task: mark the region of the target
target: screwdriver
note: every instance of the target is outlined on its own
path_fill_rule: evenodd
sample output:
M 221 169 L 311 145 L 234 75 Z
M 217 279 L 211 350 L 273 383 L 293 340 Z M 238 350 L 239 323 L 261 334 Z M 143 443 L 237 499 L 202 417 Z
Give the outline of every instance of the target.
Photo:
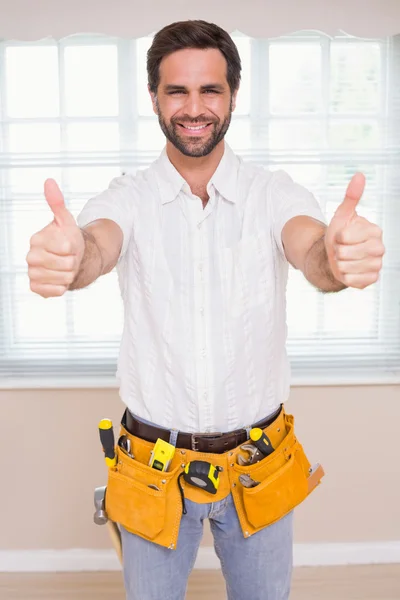
M 270 440 L 266 434 L 265 434 L 261 428 L 253 428 L 250 432 L 250 438 L 259 451 L 265 456 L 270 455 L 274 450 Z
M 103 448 L 105 455 L 105 462 L 108 467 L 113 467 L 116 465 L 117 461 L 115 450 L 115 442 L 114 438 L 113 425 L 111 419 L 102 419 L 99 424 L 99 430 L 100 438 Z

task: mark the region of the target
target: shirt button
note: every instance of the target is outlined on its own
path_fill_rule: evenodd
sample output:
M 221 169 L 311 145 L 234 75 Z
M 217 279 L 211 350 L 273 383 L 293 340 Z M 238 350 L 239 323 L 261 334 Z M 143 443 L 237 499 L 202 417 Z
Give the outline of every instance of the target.
M 201 307 L 200 309 L 200 313 L 203 317 L 204 315 L 204 307 Z
M 204 358 L 206 355 L 206 350 L 203 348 L 201 351 L 201 356 Z

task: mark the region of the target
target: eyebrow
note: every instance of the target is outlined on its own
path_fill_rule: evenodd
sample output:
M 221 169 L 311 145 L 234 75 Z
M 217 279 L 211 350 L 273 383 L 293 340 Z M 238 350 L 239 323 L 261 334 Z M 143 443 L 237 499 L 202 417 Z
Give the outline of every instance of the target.
M 221 84 L 208 84 L 200 87 L 201 92 L 202 91 L 211 90 L 224 91 L 225 87 Z M 164 86 L 164 89 L 166 92 L 171 91 L 187 91 L 187 88 L 185 86 L 169 84 Z

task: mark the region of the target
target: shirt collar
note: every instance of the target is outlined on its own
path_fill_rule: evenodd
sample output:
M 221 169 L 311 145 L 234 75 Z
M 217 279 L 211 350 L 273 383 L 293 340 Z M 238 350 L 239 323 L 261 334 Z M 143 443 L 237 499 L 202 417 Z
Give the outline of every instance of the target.
M 210 185 L 213 185 L 220 195 L 224 197 L 228 201 L 235 203 L 237 199 L 237 183 L 240 160 L 234 153 L 225 141 L 225 149 L 222 158 L 207 187 L 208 190 Z
M 240 161 L 231 149 L 225 141 L 225 146 L 224 153 L 218 166 L 206 188 L 209 190 L 211 185 L 228 201 L 235 203 L 237 198 L 237 179 Z M 155 164 L 155 171 L 157 179 L 161 202 L 163 204 L 173 201 L 177 196 L 186 182 L 169 160 L 165 147 Z
M 154 165 L 162 204 L 164 204 L 172 201 L 177 197 L 183 186 L 186 182 L 169 160 L 165 147 Z

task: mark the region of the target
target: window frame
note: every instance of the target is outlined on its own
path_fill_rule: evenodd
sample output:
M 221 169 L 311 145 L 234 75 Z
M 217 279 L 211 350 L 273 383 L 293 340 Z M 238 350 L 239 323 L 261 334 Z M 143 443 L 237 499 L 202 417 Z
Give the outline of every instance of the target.
M 158 152 L 139 153 L 135 147 L 139 122 L 151 117 L 138 115 L 136 89 L 136 41 L 99 35 L 95 36 L 76 35 L 58 41 L 48 40 L 37 42 L 0 41 L 0 155 L 6 156 L 9 125 L 15 122 L 21 123 L 36 120 L 6 117 L 5 95 L 5 46 L 57 45 L 60 88 L 59 92 L 60 112 L 59 118 L 39 118 L 40 122 L 60 123 L 60 150 L 66 152 L 66 132 L 68 123 L 112 121 L 118 123 L 120 138 L 120 151 L 102 158 L 109 167 L 118 164 L 122 172 L 146 164 L 157 158 Z M 118 60 L 119 114 L 115 117 L 66 117 L 64 79 L 65 67 L 64 54 L 66 48 L 72 46 L 117 45 Z M 271 44 L 320 42 L 321 48 L 323 101 L 321 114 L 298 117 L 294 115 L 280 116 L 274 114 L 272 118 L 317 118 L 323 120 L 325 153 L 310 151 L 309 156 L 303 155 L 308 163 L 313 161 L 321 165 L 326 173 L 329 164 L 337 162 L 343 157 L 343 152 L 327 151 L 328 124 L 331 117 L 328 111 L 330 48 L 331 38 L 311 31 L 268 39 L 251 39 L 251 90 L 249 115 L 239 115 L 236 119 L 249 119 L 252 137 L 261 126 L 268 132 L 272 116 L 268 100 L 269 72 L 269 51 Z M 307 385 L 311 382 L 329 381 L 333 383 L 371 381 L 369 370 L 381 369 L 371 380 L 378 383 L 400 382 L 398 359 L 400 352 L 400 334 L 397 346 L 390 357 L 389 348 L 381 355 L 385 345 L 371 353 L 365 351 L 350 358 L 354 369 L 345 374 L 333 371 L 325 372 L 326 362 L 321 359 L 318 349 L 306 357 L 292 351 L 310 336 L 288 340 L 287 346 L 293 373 L 292 381 Z M 37 367 L 44 364 L 42 359 L 21 360 L 12 345 L 12 324 L 6 321 L 7 310 L 2 310 L 7 301 L 12 306 L 15 289 L 11 294 L 5 291 L 5 269 L 0 267 L 0 357 L 8 352 L 9 358 L 1 361 L 14 375 L 8 380 L 0 375 L 0 387 L 9 385 L 9 381 L 34 382 Z M 115 384 L 115 359 L 119 346 L 119 340 L 112 347 L 115 354 L 102 355 L 102 359 L 91 357 L 68 362 L 47 360 L 50 374 L 54 369 L 61 381 L 78 382 L 92 381 L 102 387 Z M 395 51 L 390 41 L 381 40 L 381 69 L 382 77 L 380 122 L 384 124 L 389 108 L 385 100 L 390 97 L 388 87 L 397 85 L 391 79 L 397 68 L 400 72 L 400 50 Z M 396 296 L 400 287 L 389 274 L 400 270 L 399 258 L 381 276 L 379 310 L 390 310 L 397 319 L 393 325 L 400 333 L 400 310 L 396 311 Z M 282 153 L 266 149 L 251 151 L 251 158 L 273 168 L 282 161 Z M 383 152 L 372 150 L 367 153 L 346 151 L 353 162 L 359 160 L 376 164 Z M 0 160 L 0 190 L 6 190 L 9 182 L 9 171 L 5 168 L 6 160 Z M 0 252 L 7 252 L 7 236 L 13 233 L 6 228 L 6 222 L 0 223 Z M 333 39 L 349 44 L 375 40 L 337 36 Z M 298 155 L 285 152 L 284 163 L 298 164 Z M 66 313 L 73 312 L 72 294 L 66 294 Z M 394 228 L 395 219 L 387 217 L 384 212 L 384 228 Z M 95 158 L 81 158 L 80 166 L 95 164 Z M 329 359 L 340 364 L 341 353 L 336 356 L 332 353 Z M 400 142 L 400 132 L 393 153 L 393 161 Z M 0 192 L 0 204 L 4 205 L 6 198 Z M 62 169 L 61 188 L 65 182 L 65 174 Z M 323 300 L 320 296 L 318 306 L 320 312 Z M 8 277 L 13 278 L 17 273 L 9 272 Z M 387 189 L 388 183 L 384 182 L 381 189 Z M 385 203 L 391 201 L 385 193 Z M 337 119 L 347 118 L 341 113 Z M 378 321 L 382 329 L 385 321 Z M 125 77 L 128 69 L 131 77 Z M 354 349 L 358 343 L 354 337 Z M 362 119 L 369 117 L 363 112 Z M 396 43 L 400 46 L 399 35 Z M 55 380 L 50 376 L 53 386 Z

